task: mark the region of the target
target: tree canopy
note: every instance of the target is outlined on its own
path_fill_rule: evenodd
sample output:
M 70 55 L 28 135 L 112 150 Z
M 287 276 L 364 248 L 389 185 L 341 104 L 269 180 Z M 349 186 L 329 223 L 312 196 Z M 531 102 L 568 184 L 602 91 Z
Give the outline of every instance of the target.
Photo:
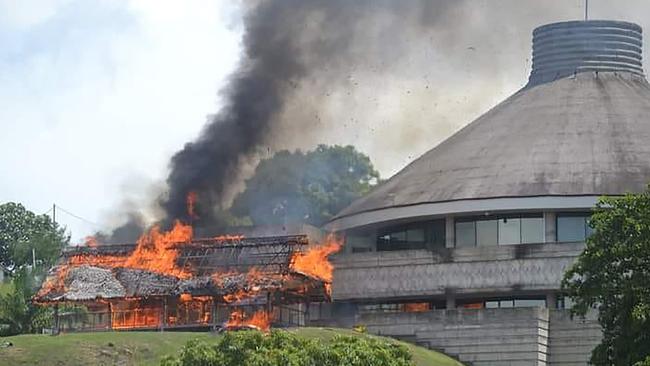
M 379 174 L 374 168 L 368 156 L 359 152 L 352 146 L 333 146 L 319 145 L 315 150 L 304 153 L 302 151 L 290 152 L 285 150 L 277 153 L 270 159 L 262 160 L 257 167 L 253 176 L 246 183 L 246 190 L 236 197 L 231 210 L 237 216 L 248 216 L 255 225 L 281 224 L 287 221 L 307 223 L 320 226 L 353 201 L 368 192 L 379 180 Z
M 563 285 L 568 294 L 575 303 L 571 311 L 576 315 L 583 316 L 591 309 L 597 309 L 600 323 L 604 332 L 602 343 L 593 351 L 591 362 L 596 365 L 632 365 L 643 360 L 650 355 L 650 189 L 641 194 L 631 194 L 617 198 L 602 198 L 597 205 L 589 225 L 595 229 L 593 234 L 587 241 L 586 249 L 566 274 Z
M 32 249 L 35 250 L 37 258 L 48 268 L 55 262 L 64 246 L 68 244 L 70 238 L 65 235 L 64 229 L 60 228 L 46 215 L 37 215 L 27 209 L 21 204 L 11 202 L 0 205 L 0 264 L 8 268 L 15 268 L 32 263 Z
M 29 332 L 35 332 L 52 323 L 52 309 L 35 305 L 29 300 L 38 288 L 49 269 L 59 257 L 62 249 L 69 242 L 69 238 L 65 234 L 64 229 L 60 228 L 46 215 L 37 215 L 26 209 L 23 205 L 15 203 L 0 204 L 0 264 L 12 270 L 13 274 L 10 290 L 0 295 L 0 336 Z M 27 267 L 33 262 L 32 249 L 35 253 L 37 260 L 36 268 Z

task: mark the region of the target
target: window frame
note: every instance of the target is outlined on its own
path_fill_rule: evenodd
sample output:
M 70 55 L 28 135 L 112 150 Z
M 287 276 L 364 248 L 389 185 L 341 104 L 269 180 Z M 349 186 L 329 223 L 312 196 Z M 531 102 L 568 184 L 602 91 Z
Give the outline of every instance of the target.
M 590 227 L 589 222 L 593 214 L 593 212 L 578 211 L 580 212 L 557 212 L 555 219 L 555 241 L 558 243 L 579 243 L 586 242 L 590 235 L 593 235 L 593 229 Z M 579 240 L 560 240 L 560 227 L 559 223 L 561 218 L 568 218 L 566 217 L 583 218 L 584 230 L 583 237 Z
M 454 248 L 485 247 L 497 246 L 520 245 L 543 244 L 545 239 L 546 224 L 543 212 L 535 213 L 521 213 L 484 216 L 475 216 L 459 217 L 454 220 Z M 478 227 L 477 223 L 481 221 L 497 221 L 497 241 L 496 245 L 479 245 Z M 519 221 L 519 239 L 518 243 L 503 243 L 500 241 L 501 237 L 501 221 L 510 219 L 515 219 Z M 533 219 L 540 219 L 541 227 L 541 242 L 524 242 L 522 219 Z M 457 223 L 469 223 L 473 223 L 474 231 L 474 236 L 473 245 L 466 245 L 458 246 L 458 236 Z

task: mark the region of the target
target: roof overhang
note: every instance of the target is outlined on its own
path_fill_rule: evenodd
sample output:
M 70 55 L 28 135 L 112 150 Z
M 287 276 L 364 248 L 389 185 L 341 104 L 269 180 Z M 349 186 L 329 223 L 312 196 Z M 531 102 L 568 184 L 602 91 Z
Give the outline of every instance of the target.
M 524 197 L 506 197 L 483 199 L 472 199 L 441 202 L 425 203 L 413 205 L 388 207 L 376 210 L 362 212 L 335 218 L 326 225 L 324 229 L 336 232 L 390 221 L 433 216 L 461 215 L 491 213 L 509 211 L 536 211 L 559 210 L 579 210 L 590 209 L 594 207 L 601 195 L 586 195 L 584 196 L 546 196 Z

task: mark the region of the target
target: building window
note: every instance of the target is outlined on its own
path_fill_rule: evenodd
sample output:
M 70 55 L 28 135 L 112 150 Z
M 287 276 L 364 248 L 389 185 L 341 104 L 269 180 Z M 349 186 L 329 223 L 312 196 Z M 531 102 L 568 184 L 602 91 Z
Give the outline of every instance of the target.
M 544 221 L 543 217 L 521 217 L 521 243 L 525 244 L 536 243 L 544 243 Z
M 511 308 L 534 307 L 546 307 L 546 302 L 545 298 L 526 298 L 522 299 L 514 298 L 506 299 L 491 300 L 485 301 L 485 308 Z
M 430 249 L 438 247 L 445 248 L 445 220 L 434 220 L 393 227 L 380 231 L 377 240 L 377 250 L 380 251 L 406 250 L 423 249 L 429 248 Z
M 465 222 L 456 222 L 455 233 L 456 247 L 472 247 L 476 246 L 476 230 L 474 221 L 469 221 Z
M 582 242 L 592 234 L 592 229 L 589 224 L 590 217 L 590 213 L 561 213 L 557 215 L 557 242 Z
M 498 245 L 498 236 L 499 232 L 498 227 L 498 220 L 482 220 L 480 221 L 476 221 L 476 246 L 494 246 Z
M 531 215 L 513 215 L 482 218 L 484 217 L 466 218 L 458 219 L 455 224 L 456 242 L 456 247 L 492 246 L 499 245 L 542 243 L 544 240 L 544 220 L 541 214 L 533 214 Z
M 424 227 L 404 227 L 383 234 L 379 236 L 377 245 L 379 251 L 399 250 L 420 249 L 424 249 L 426 246 Z
M 499 244 L 502 245 L 521 244 L 521 222 L 520 218 L 511 217 L 511 218 L 506 217 L 499 220 Z

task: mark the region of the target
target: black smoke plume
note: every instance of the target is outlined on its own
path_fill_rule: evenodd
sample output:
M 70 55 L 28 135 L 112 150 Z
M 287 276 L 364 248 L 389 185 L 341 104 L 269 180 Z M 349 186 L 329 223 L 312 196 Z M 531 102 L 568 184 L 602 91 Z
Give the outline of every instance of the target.
M 242 55 L 240 63 L 221 94 L 225 106 L 209 122 L 196 140 L 188 143 L 171 158 L 167 193 L 158 200 L 166 225 L 177 219 L 202 227 L 224 227 L 224 210 L 232 200 L 232 194 L 242 187 L 242 179 L 260 157 L 284 149 L 311 149 L 318 144 L 352 144 L 370 156 L 381 171 L 390 174 L 525 84 L 529 65 L 531 32 L 534 27 L 548 22 L 573 19 L 582 15 L 582 2 L 552 0 L 536 3 L 507 0 L 499 1 L 427 0 L 251 0 L 244 2 Z M 196 192 L 195 218 L 187 213 L 188 192 Z
M 243 160 L 270 144 L 279 120 L 279 116 L 295 89 L 312 76 L 339 72 L 341 62 L 348 58 L 355 34 L 363 32 L 368 20 L 380 13 L 391 15 L 409 13 L 409 21 L 413 14 L 422 14 L 421 24 L 427 24 L 444 15 L 459 2 L 435 1 L 412 1 L 400 2 L 385 0 L 272 0 L 260 2 L 249 8 L 245 17 L 244 52 L 243 59 L 224 92 L 225 106 L 204 129 L 197 140 L 186 144 L 183 149 L 174 155 L 170 164 L 171 171 L 167 179 L 169 193 L 161 202 L 168 220 L 178 219 L 192 221 L 198 226 L 219 225 L 217 211 L 224 205 L 224 193 L 239 179 L 238 171 Z M 188 216 L 187 198 L 191 191 L 196 193 L 197 199 L 195 219 Z M 384 30 L 385 40 L 389 42 L 398 36 L 399 27 L 395 23 L 395 27 Z M 298 138 L 303 127 L 300 121 L 293 121 L 294 131 L 288 131 Z

